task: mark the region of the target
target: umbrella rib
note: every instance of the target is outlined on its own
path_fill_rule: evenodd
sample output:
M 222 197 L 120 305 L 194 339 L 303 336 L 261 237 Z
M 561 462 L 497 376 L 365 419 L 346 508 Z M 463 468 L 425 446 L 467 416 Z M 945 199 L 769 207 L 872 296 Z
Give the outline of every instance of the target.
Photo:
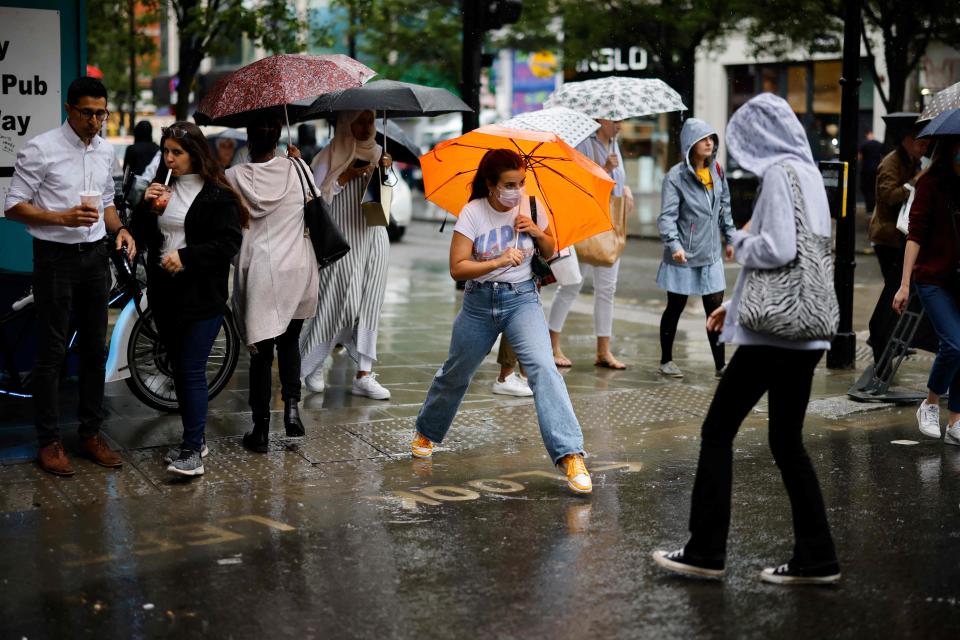
M 543 163 L 537 163 L 543 168 L 554 173 L 558 176 L 589 196 L 594 195 L 589 191 L 562 173 L 551 167 Z M 535 171 L 534 167 L 531 165 L 531 171 Z
M 449 183 L 459 177 L 466 174 L 477 171 L 476 168 L 458 172 L 457 172 L 428 194 L 425 195 L 426 200 L 432 197 L 435 193 L 444 187 Z

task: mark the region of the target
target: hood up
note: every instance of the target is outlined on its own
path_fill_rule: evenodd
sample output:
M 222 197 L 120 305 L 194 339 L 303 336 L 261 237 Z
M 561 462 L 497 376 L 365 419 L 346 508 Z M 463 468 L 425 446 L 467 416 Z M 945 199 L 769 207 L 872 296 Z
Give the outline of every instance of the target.
M 769 93 L 764 93 L 751 99 L 735 112 L 728 123 L 726 131 L 726 142 L 733 157 L 742 168 L 760 177 L 772 166 L 788 160 L 809 165 L 816 169 L 806 132 L 797 117 L 784 99 Z
M 690 152 L 694 145 L 700 141 L 708 137 L 712 137 L 714 141 L 714 146 L 713 153 L 711 157 L 711 164 L 715 163 L 719 147 L 719 137 L 715 129 L 704 121 L 696 118 L 688 118 L 683 124 L 680 136 L 681 149 L 683 154 L 684 162 L 690 170 L 694 170 L 690 160 Z

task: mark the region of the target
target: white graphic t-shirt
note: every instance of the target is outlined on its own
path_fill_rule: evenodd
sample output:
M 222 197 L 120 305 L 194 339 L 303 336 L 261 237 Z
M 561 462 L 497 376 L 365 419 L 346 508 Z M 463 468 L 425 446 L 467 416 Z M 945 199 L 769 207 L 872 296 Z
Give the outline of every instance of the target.
M 524 253 L 524 260 L 520 265 L 500 268 L 474 279 L 479 282 L 494 281 L 508 283 L 520 283 L 532 279 L 531 261 L 535 251 L 533 239 L 524 232 L 517 242 L 514 224 L 517 214 L 530 216 L 529 197 L 524 195 L 520 205 L 506 212 L 499 212 L 491 206 L 486 198 L 475 199 L 467 203 L 461 211 L 453 231 L 463 235 L 473 242 L 472 256 L 475 261 L 481 262 L 498 258 L 506 249 L 516 247 Z M 537 199 L 537 223 L 542 230 L 548 227 L 548 216 L 542 202 Z

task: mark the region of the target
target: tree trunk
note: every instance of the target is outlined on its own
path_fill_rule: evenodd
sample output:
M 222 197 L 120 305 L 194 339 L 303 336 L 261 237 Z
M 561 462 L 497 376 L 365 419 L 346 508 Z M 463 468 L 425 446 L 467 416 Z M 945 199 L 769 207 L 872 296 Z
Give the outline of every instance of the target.
M 190 98 L 190 90 L 194 83 L 202 58 L 202 53 L 197 50 L 195 42 L 192 38 L 185 37 L 180 40 L 179 53 L 179 67 L 177 75 L 178 81 L 175 114 L 178 121 L 185 121 L 189 118 Z

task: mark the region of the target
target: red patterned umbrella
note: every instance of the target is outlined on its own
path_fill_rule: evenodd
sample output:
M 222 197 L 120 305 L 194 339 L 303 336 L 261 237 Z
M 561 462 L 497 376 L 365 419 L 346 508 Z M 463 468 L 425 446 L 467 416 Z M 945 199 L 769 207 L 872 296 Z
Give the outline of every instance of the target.
M 202 100 L 194 117 L 198 124 L 213 124 L 231 127 L 245 126 L 250 117 L 261 111 L 273 109 L 282 110 L 286 107 L 289 114 L 294 120 L 300 111 L 306 111 L 315 97 L 334 91 L 361 86 L 376 73 L 369 68 L 344 54 L 318 55 L 277 54 L 242 67 L 218 81 Z M 302 105 L 296 105 L 297 101 L 307 101 Z

